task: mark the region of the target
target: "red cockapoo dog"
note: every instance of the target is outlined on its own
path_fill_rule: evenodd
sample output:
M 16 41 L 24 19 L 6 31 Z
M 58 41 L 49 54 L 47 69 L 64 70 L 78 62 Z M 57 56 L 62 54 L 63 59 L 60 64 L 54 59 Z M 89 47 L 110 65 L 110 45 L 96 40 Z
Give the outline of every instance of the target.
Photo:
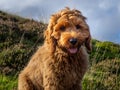
M 75 9 L 71 10 L 69 8 L 65 8 L 57 13 L 53 14 L 50 19 L 47 29 L 44 34 L 45 36 L 45 41 L 43 45 L 37 51 L 32 57 L 29 63 L 28 64 L 20 74 L 19 76 L 18 85 L 18 90 L 80 90 L 82 89 L 81 82 L 84 75 L 88 67 L 88 56 L 87 51 L 91 51 L 91 37 L 90 33 L 89 28 L 85 20 L 87 19 L 81 14 L 81 12 Z

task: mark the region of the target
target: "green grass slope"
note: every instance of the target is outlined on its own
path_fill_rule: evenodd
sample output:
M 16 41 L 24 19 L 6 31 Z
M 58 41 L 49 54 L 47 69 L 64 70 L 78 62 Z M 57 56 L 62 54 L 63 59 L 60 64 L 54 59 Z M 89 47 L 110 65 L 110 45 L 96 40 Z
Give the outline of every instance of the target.
M 44 39 L 43 36 L 43 32 L 45 29 L 47 25 L 42 23 L 43 22 L 37 22 L 33 20 L 27 19 L 15 15 L 4 13 L 6 12 L 0 11 L 0 90 L 16 90 L 17 88 L 17 76 L 19 72 L 27 63 L 32 54 L 35 52 L 38 47 L 39 46 L 43 43 Z M 120 87 L 120 45 L 112 43 L 113 42 L 103 42 L 96 40 L 93 39 L 92 42 L 93 46 L 93 50 L 90 54 L 90 66 L 88 71 L 85 76 L 83 80 L 83 90 L 120 90 L 119 85 Z
M 84 78 L 83 85 L 84 90 L 120 90 L 120 86 L 119 88 L 120 84 L 120 58 L 119 60 L 117 59 L 111 59 L 113 60 L 108 59 L 110 60 L 105 60 L 91 66 L 87 73 L 86 74 Z
M 17 85 L 18 81 L 17 80 L 17 76 L 13 76 L 9 75 L 10 76 L 0 75 L 0 90 L 17 90 Z
M 43 30 L 45 29 L 46 25 L 40 22 L 36 22 L 36 21 L 19 17 L 19 16 L 8 14 L 4 12 L 0 11 L 0 69 L 1 73 L 8 74 L 13 73 L 17 73 L 15 72 L 21 70 L 28 61 L 31 55 L 40 44 L 43 43 Z

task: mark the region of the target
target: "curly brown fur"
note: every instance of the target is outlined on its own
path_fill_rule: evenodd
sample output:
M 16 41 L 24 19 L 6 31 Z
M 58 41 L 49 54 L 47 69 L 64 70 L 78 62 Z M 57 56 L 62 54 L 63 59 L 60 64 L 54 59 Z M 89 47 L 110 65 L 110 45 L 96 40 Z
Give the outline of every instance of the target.
M 90 51 L 91 49 L 91 37 L 88 25 L 87 24 L 85 21 L 86 18 L 82 15 L 80 11 L 74 9 L 72 10 L 68 9 L 70 8 L 66 8 L 51 16 L 49 24 L 47 29 L 44 34 L 45 36 L 45 40 L 44 45 L 40 47 L 37 51 L 32 57 L 29 63 L 19 75 L 18 86 L 18 90 L 81 90 L 82 88 L 81 84 L 82 80 L 83 77 L 88 67 L 88 56 L 87 51 Z

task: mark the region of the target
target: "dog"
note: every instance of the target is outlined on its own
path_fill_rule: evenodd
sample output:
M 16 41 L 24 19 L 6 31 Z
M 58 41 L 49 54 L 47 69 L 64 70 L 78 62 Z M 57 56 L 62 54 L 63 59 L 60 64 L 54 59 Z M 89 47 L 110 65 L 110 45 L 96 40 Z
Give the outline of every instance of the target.
M 79 10 L 73 9 L 71 11 L 71 9 L 67 7 L 56 13 L 51 16 L 47 29 L 44 33 L 45 40 L 44 43 L 37 51 L 32 57 L 28 64 L 24 69 L 19 75 L 18 84 L 18 90 L 82 90 L 82 85 L 81 85 L 83 77 L 88 68 L 89 61 L 87 60 L 89 59 L 88 52 L 90 52 L 92 48 L 91 47 L 91 36 L 88 24 L 86 22 L 86 17 L 82 15 L 82 14 Z

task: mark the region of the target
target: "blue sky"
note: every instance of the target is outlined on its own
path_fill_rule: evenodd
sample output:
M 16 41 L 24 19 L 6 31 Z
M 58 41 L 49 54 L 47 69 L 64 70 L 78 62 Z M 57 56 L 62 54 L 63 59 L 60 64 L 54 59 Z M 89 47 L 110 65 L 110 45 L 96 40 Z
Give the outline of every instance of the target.
M 103 41 L 109 41 L 113 42 L 118 43 L 120 44 L 120 0 L 0 0 L 0 10 L 2 10 L 25 17 L 30 18 L 32 18 L 36 20 L 41 20 L 45 22 L 48 22 L 48 18 L 49 19 L 51 14 L 56 12 L 61 9 L 62 9 L 67 6 L 71 8 L 71 9 L 75 8 L 79 10 L 83 13 L 83 15 L 87 17 L 87 23 L 89 24 L 91 33 L 93 38 Z

